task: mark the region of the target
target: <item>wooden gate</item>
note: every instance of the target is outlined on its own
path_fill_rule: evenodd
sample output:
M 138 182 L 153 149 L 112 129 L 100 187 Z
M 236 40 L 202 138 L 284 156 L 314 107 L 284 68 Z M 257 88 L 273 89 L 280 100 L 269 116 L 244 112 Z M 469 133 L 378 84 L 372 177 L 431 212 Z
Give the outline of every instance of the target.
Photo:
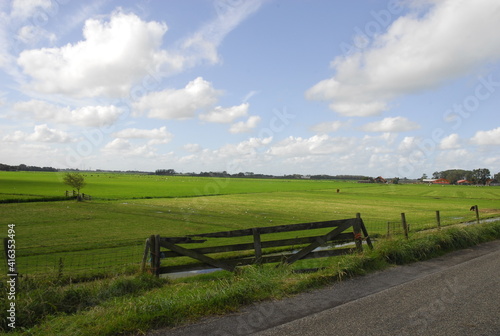
M 369 236 L 361 217 L 358 213 L 356 218 L 266 227 L 190 235 L 183 237 L 160 237 L 160 235 L 153 235 L 147 239 L 143 258 L 142 269 L 145 270 L 148 257 L 151 265 L 151 272 L 157 276 L 161 274 L 192 271 L 217 268 L 230 271 L 234 271 L 237 266 L 268 263 L 282 263 L 291 264 L 299 260 L 334 256 L 363 250 L 362 241 L 366 240 L 369 247 L 373 247 Z M 190 249 L 180 245 L 205 243 L 209 239 L 220 240 L 237 237 L 248 237 L 250 242 L 236 244 L 199 247 Z M 331 228 L 333 229 L 325 234 L 273 240 L 272 237 L 280 233 L 302 231 L 306 236 L 308 230 Z M 199 262 L 195 263 L 166 266 L 161 266 L 161 259 L 183 257 L 191 257 Z M 355 242 L 355 248 L 347 247 L 337 248 L 324 246 L 334 246 L 348 242 Z M 282 247 L 289 251 L 269 253 L 264 249 Z M 250 251 L 251 256 L 234 256 L 236 251 Z M 218 259 L 207 255 L 216 253 L 219 255 Z M 232 256 L 224 257 L 223 253 L 232 253 Z M 161 247 L 170 250 L 161 252 Z M 319 251 L 314 251 L 320 247 L 324 247 Z

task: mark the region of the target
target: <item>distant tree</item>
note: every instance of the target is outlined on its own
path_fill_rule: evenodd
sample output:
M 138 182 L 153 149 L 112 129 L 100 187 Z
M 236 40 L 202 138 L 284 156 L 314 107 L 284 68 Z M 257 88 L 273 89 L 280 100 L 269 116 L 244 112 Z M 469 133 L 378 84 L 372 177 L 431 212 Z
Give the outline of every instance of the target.
M 495 181 L 500 182 L 500 172 L 496 174 L 495 174 L 493 178 Z
M 472 172 L 472 179 L 474 183 L 483 184 L 484 186 L 489 178 L 490 178 L 491 174 L 489 170 L 490 169 L 482 168 L 480 169 L 474 169 Z
M 420 179 L 421 180 L 428 179 L 428 177 L 426 173 L 424 173 Z
M 80 191 L 86 184 L 84 177 L 79 173 L 66 173 L 63 178 L 63 182 L 68 185 L 77 190 L 78 195 L 77 196 L 77 200 L 81 201 L 82 199 L 80 195 Z

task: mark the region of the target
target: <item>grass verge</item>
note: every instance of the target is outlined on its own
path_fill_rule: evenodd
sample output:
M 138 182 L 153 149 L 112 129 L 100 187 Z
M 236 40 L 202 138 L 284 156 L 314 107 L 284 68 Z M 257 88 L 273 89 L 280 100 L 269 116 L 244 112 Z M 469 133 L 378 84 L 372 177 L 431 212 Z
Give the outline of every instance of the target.
M 20 287 L 17 304 L 20 309 L 15 335 L 112 335 L 138 333 L 154 328 L 175 326 L 195 320 L 203 316 L 228 313 L 246 304 L 266 299 L 277 299 L 323 286 L 343 279 L 388 267 L 432 258 L 454 250 L 465 248 L 500 238 L 500 222 L 486 224 L 447 228 L 440 231 L 414 234 L 410 240 L 395 239 L 378 242 L 374 250 L 358 254 L 332 258 L 325 262 L 322 270 L 316 273 L 304 274 L 293 273 L 290 267 L 246 267 L 236 273 L 222 272 L 185 279 L 166 281 L 144 275 L 101 280 L 96 282 L 58 286 L 46 283 L 25 283 Z M 6 325 L 4 320 L 2 326 L 6 330 Z

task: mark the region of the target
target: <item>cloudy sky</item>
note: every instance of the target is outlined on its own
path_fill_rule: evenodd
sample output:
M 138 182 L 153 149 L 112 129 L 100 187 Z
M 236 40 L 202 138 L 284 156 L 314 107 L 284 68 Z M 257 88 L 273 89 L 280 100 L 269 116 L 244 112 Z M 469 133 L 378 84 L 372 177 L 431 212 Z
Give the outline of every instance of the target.
M 500 3 L 496 0 L 360 0 L 356 1 L 304 0 L 146 0 L 140 1 L 0 0 L 0 163 L 88 169 L 139 170 L 174 169 L 181 172 L 219 171 L 282 174 L 353 174 L 416 177 L 451 168 L 488 168 L 493 173 L 500 172 Z

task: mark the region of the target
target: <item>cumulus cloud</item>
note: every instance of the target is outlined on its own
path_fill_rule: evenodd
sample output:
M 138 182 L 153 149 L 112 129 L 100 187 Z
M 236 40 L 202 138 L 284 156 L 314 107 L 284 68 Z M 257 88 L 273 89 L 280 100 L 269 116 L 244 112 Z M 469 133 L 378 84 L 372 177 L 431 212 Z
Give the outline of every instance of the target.
M 375 36 L 371 44 L 365 49 L 346 56 L 338 56 L 331 62 L 335 75 L 316 84 L 306 92 L 306 99 L 330 101 L 330 109 L 347 116 L 371 116 L 378 115 L 388 108 L 388 102 L 399 96 L 419 92 L 433 88 L 453 79 L 469 74 L 492 61 L 500 59 L 500 35 L 490 33 L 500 30 L 500 21 L 498 17 L 500 3 L 494 0 L 462 1 L 444 0 L 442 1 L 430 1 L 425 13 L 413 12 L 423 7 L 414 7 L 408 15 L 400 17 L 390 25 L 385 33 Z
M 122 157 L 135 157 L 152 158 L 157 155 L 153 148 L 148 145 L 139 146 L 135 146 L 125 139 L 117 138 L 106 144 L 101 150 L 103 153 L 111 155 L 119 155 Z
M 3 137 L 3 141 L 8 142 L 22 142 L 27 141 L 40 142 L 61 143 L 65 143 L 77 141 L 71 135 L 63 131 L 58 130 L 49 128 L 46 124 L 34 126 L 34 133 L 27 133 L 20 131 L 15 131 L 14 133 L 7 135 Z
M 321 133 L 330 133 L 335 132 L 344 127 L 350 124 L 350 122 L 332 121 L 334 122 L 325 122 L 318 124 L 315 125 L 310 128 L 312 132 Z
M 243 104 L 236 106 L 225 108 L 218 106 L 206 114 L 202 114 L 198 117 L 202 120 L 210 122 L 221 123 L 232 123 L 234 120 L 247 115 L 249 107 L 249 103 L 243 103 Z
M 150 118 L 169 119 L 186 119 L 194 117 L 196 112 L 200 110 L 205 110 L 211 107 L 216 103 L 218 98 L 223 92 L 215 89 L 210 82 L 206 81 L 200 76 L 194 80 L 189 82 L 184 88 L 176 90 L 172 89 L 167 89 L 157 92 L 153 92 L 143 97 L 133 105 L 136 110 L 147 114 Z
M 276 156 L 293 156 L 316 155 L 324 155 L 336 153 L 343 153 L 352 150 L 354 138 L 338 137 L 331 137 L 325 134 L 323 135 L 316 135 L 309 138 L 295 137 L 291 136 L 270 147 L 267 152 L 268 154 Z
M 461 148 L 459 135 L 455 133 L 454 133 L 442 139 L 439 145 L 439 148 L 445 150 L 456 149 Z
M 26 44 L 32 44 L 37 42 L 40 40 L 45 39 L 51 43 L 56 42 L 56 35 L 45 30 L 37 26 L 27 25 L 20 28 L 18 32 L 17 38 L 22 42 Z
M 113 13 L 108 21 L 90 19 L 86 21 L 83 31 L 84 40 L 57 48 L 47 48 L 22 51 L 18 59 L 18 63 L 22 68 L 25 74 L 32 78 L 30 88 L 43 93 L 53 93 L 66 94 L 79 97 L 91 97 L 103 95 L 117 96 L 129 93 L 132 85 L 143 77 L 167 64 L 173 67 L 180 67 L 176 59 L 160 48 L 163 37 L 167 30 L 167 26 L 163 23 L 153 21 L 147 22 L 141 20 L 138 16 L 117 11 Z
M 168 132 L 165 126 L 158 128 L 149 130 L 145 129 L 130 128 L 122 130 L 113 134 L 116 138 L 123 139 L 151 139 L 148 143 L 149 145 L 164 144 L 170 142 L 173 137 L 172 133 Z
M 421 127 L 415 122 L 408 120 L 407 118 L 398 116 L 399 117 L 389 117 L 379 121 L 369 123 L 363 126 L 361 130 L 369 132 L 404 132 L 414 130 Z
M 479 131 L 471 138 L 471 142 L 474 144 L 479 145 L 500 145 L 500 127 L 494 129 L 486 131 Z
M 246 120 L 248 121 L 241 121 L 234 124 L 230 127 L 230 133 L 235 134 L 248 132 L 255 128 L 259 123 L 261 121 L 261 117 L 257 116 L 251 116 Z
M 36 100 L 16 103 L 12 108 L 16 111 L 18 115 L 39 121 L 49 121 L 58 123 L 82 126 L 87 127 L 95 127 L 111 125 L 119 118 L 122 112 L 119 108 L 113 105 L 103 106 L 98 105 L 92 106 L 86 106 L 74 109 L 58 106 L 44 101 Z
M 187 144 L 183 146 L 183 149 L 187 151 L 188 152 L 193 153 L 197 153 L 201 151 L 202 150 L 202 146 L 198 144 Z

